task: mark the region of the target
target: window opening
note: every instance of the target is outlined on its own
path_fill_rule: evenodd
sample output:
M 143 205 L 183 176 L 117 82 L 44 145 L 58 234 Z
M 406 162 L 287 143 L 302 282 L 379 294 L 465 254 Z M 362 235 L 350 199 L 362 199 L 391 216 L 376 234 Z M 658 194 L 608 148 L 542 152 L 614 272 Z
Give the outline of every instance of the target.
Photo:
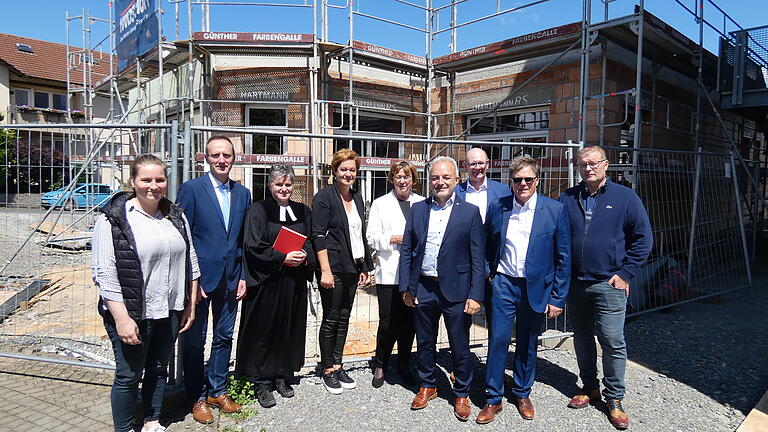
M 16 45 L 17 51 L 27 53 L 34 53 L 34 52 L 33 48 L 29 45 L 28 44 L 16 43 Z

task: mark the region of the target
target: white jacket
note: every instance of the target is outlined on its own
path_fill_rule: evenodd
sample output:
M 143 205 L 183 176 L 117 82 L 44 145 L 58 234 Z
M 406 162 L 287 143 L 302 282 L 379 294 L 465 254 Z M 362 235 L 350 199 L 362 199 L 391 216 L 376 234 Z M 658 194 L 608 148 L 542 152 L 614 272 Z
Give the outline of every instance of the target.
M 376 283 L 386 285 L 398 285 L 399 269 L 400 245 L 390 243 L 391 236 L 397 234 L 403 235 L 405 229 L 406 221 L 394 192 L 394 190 L 374 200 L 371 206 L 369 214 L 366 237 L 368 245 L 375 254 L 377 263 L 375 271 Z M 424 197 L 412 192 L 408 199 L 412 206 L 415 202 L 424 201 Z

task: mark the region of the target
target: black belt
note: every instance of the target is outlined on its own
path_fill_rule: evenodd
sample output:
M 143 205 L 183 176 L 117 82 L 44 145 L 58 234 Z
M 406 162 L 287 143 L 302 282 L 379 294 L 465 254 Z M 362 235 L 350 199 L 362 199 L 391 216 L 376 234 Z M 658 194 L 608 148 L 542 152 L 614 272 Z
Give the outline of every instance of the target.
M 434 276 L 421 275 L 421 277 L 435 282 L 439 282 L 439 278 Z

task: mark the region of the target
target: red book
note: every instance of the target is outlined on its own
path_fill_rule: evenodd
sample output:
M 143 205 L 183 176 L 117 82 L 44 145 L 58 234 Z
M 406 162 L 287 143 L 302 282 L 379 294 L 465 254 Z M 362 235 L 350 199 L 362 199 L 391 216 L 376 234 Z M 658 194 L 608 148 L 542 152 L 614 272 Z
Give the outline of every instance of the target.
M 307 236 L 290 229 L 283 226 L 280 230 L 274 243 L 273 248 L 281 253 L 288 254 L 289 252 L 302 250 L 304 244 L 307 238 Z

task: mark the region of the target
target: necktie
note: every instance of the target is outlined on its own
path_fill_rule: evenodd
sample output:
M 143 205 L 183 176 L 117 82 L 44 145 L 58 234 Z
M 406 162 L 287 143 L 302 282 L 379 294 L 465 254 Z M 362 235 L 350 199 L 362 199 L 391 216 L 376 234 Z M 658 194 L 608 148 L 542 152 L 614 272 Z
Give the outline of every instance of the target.
M 221 192 L 222 197 L 221 206 L 222 213 L 224 221 L 225 229 L 228 230 L 228 226 L 230 210 L 230 202 L 228 194 L 228 189 L 226 184 L 222 184 L 219 188 Z

